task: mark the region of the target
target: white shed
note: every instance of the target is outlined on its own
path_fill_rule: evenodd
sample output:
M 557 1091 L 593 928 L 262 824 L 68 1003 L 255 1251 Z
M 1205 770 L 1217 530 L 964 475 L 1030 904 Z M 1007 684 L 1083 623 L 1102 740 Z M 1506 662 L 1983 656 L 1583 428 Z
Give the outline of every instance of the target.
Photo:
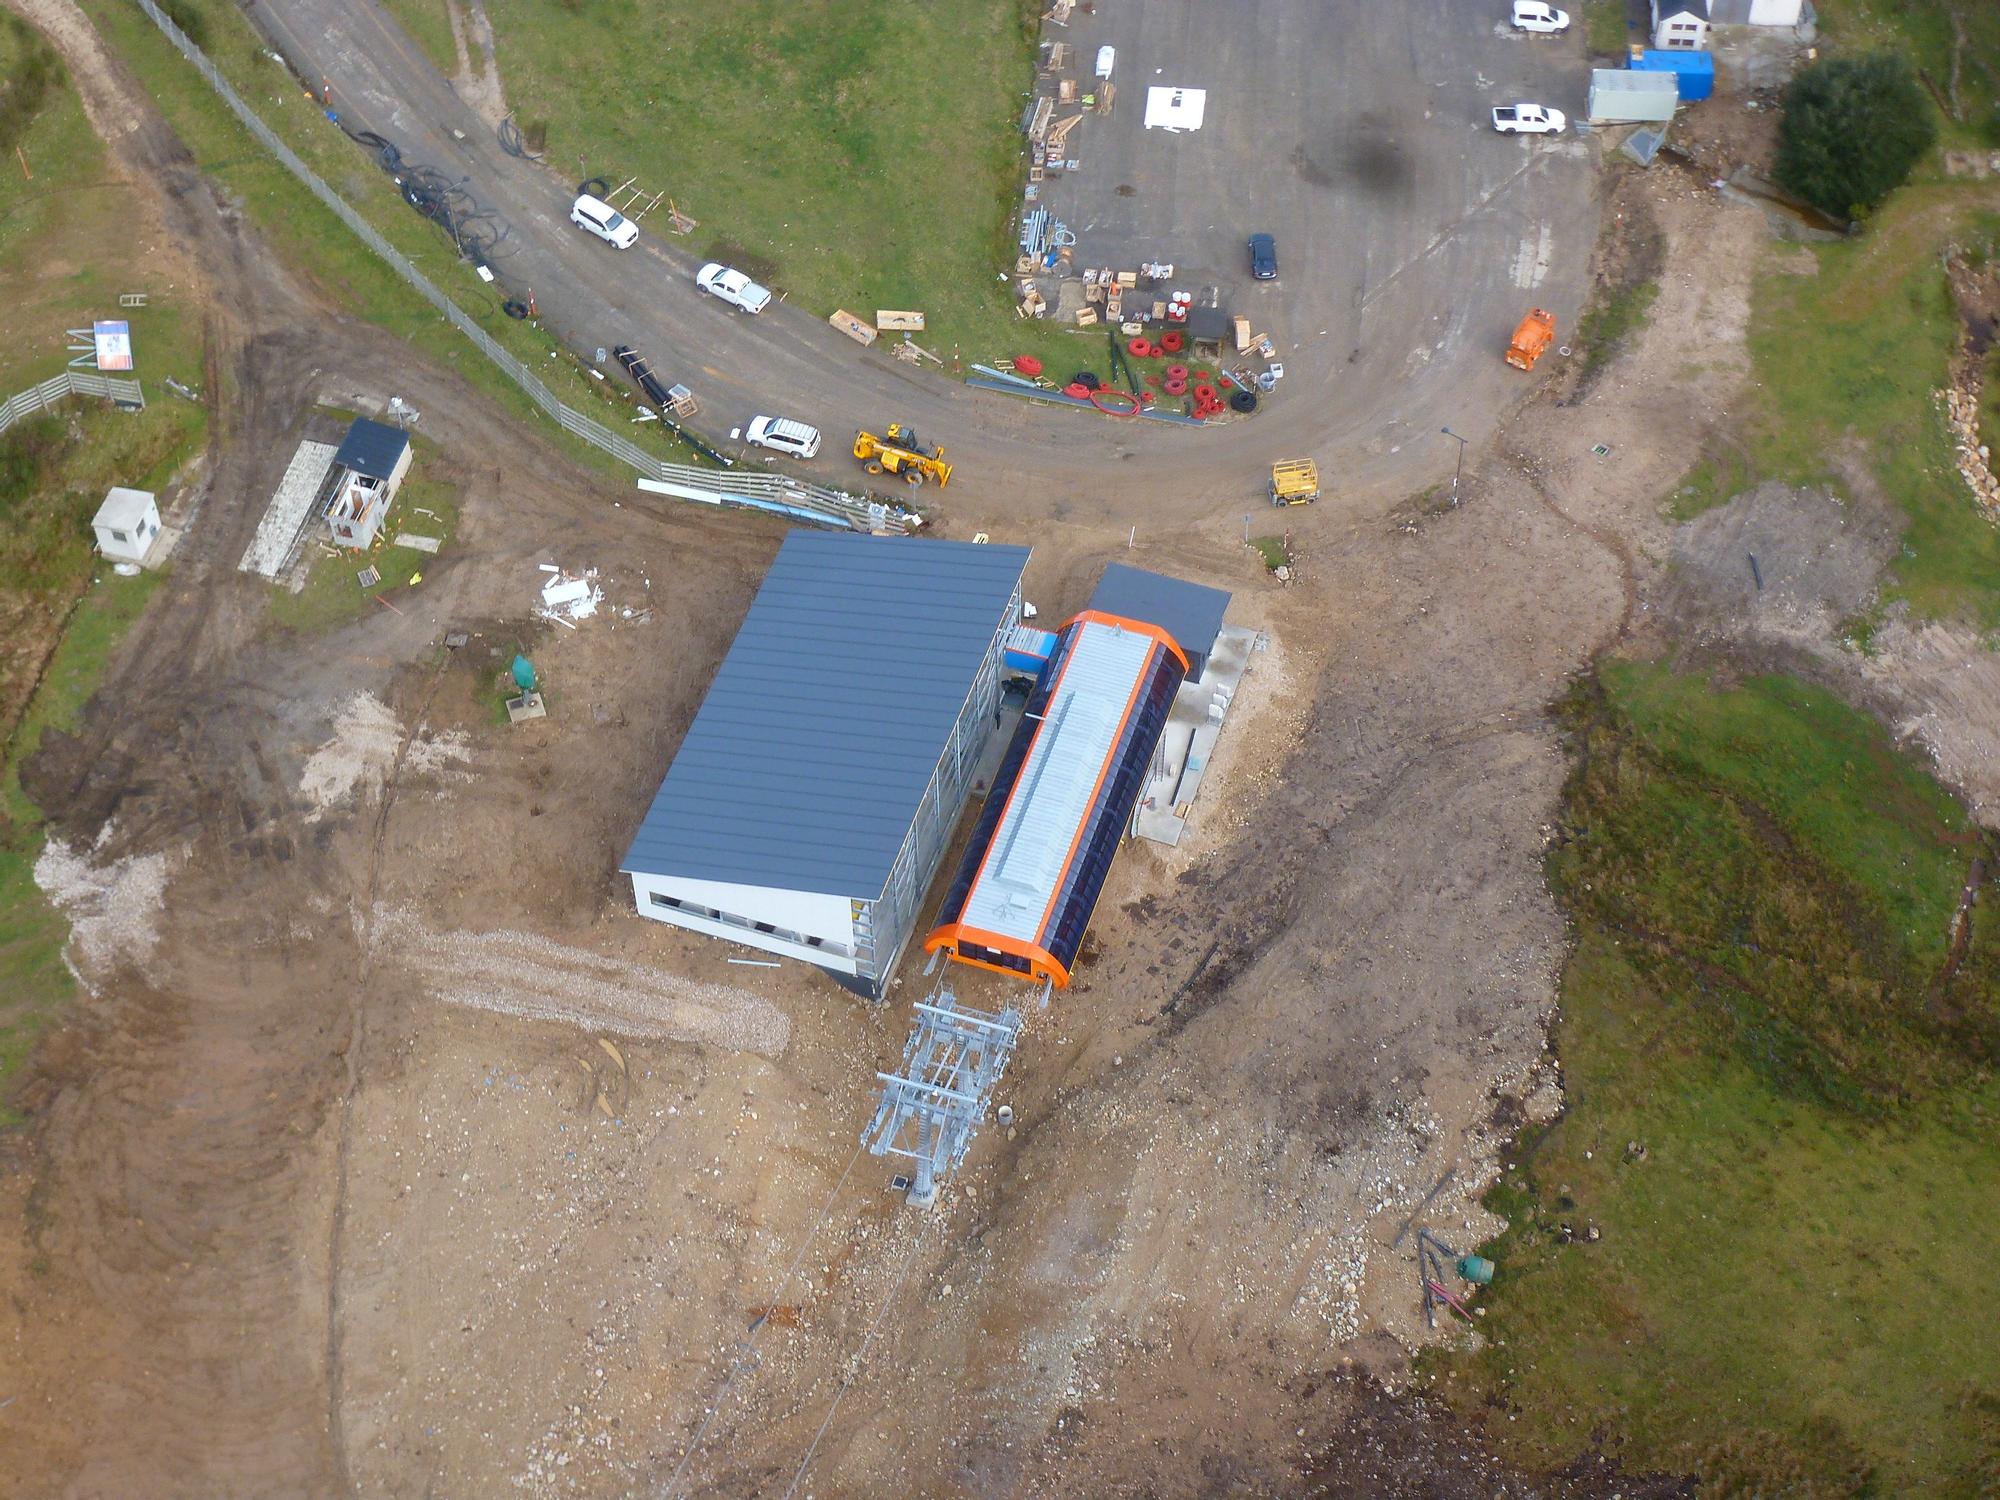
M 1711 17 L 1709 0 L 1651 0 L 1653 48 L 1663 50 L 1703 50 L 1708 46 Z
M 1679 101 L 1678 87 L 1674 73 L 1597 68 L 1593 72 L 1588 98 L 1588 121 L 1595 125 L 1665 122 L 1672 119 Z
M 161 522 L 154 493 L 114 486 L 108 493 L 92 521 L 97 546 L 105 557 L 136 563 L 144 562 L 161 530 Z

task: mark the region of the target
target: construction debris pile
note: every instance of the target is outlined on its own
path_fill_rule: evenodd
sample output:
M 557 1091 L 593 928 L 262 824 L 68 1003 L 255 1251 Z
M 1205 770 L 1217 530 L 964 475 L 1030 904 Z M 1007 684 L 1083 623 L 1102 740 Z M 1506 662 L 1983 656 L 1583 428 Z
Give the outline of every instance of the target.
M 535 612 L 538 616 L 574 627 L 576 622 L 595 615 L 604 595 L 597 582 L 598 569 L 590 568 L 577 575 L 566 573 L 553 564 L 540 564 L 541 570 L 548 575 L 541 590 L 541 605 Z

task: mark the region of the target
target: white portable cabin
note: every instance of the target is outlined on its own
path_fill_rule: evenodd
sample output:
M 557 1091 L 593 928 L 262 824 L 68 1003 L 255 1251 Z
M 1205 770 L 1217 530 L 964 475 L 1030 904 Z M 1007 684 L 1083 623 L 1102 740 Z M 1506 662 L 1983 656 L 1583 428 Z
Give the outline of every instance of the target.
M 1672 119 L 1679 101 L 1679 92 L 1675 73 L 1616 69 L 1593 70 L 1588 99 L 1588 121 L 1594 125 L 1665 122 Z
M 162 527 L 155 497 L 152 493 L 123 487 L 113 487 L 93 518 L 92 526 L 98 548 L 105 557 L 136 563 L 144 562 Z

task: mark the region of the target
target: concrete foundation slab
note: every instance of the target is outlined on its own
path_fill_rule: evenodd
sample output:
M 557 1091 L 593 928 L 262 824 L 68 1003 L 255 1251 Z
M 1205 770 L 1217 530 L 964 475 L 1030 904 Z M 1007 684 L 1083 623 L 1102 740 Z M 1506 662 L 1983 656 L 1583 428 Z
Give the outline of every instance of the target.
M 1176 846 L 1184 830 L 1188 808 L 1196 796 L 1231 703 L 1247 666 L 1259 632 L 1244 626 L 1225 626 L 1218 636 L 1202 681 L 1184 683 L 1177 695 L 1153 762 L 1152 773 L 1135 813 L 1133 830 L 1138 836 L 1170 847 Z

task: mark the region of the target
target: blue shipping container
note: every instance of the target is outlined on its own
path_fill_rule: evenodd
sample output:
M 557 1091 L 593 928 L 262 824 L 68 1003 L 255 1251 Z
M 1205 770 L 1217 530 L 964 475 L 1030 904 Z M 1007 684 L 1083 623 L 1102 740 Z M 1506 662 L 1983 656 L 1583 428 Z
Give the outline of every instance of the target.
M 1679 100 L 1689 102 L 1707 99 L 1713 94 L 1715 77 L 1713 55 L 1705 51 L 1680 51 L 1646 50 L 1630 65 L 1633 71 L 1670 72 L 1675 74 Z

